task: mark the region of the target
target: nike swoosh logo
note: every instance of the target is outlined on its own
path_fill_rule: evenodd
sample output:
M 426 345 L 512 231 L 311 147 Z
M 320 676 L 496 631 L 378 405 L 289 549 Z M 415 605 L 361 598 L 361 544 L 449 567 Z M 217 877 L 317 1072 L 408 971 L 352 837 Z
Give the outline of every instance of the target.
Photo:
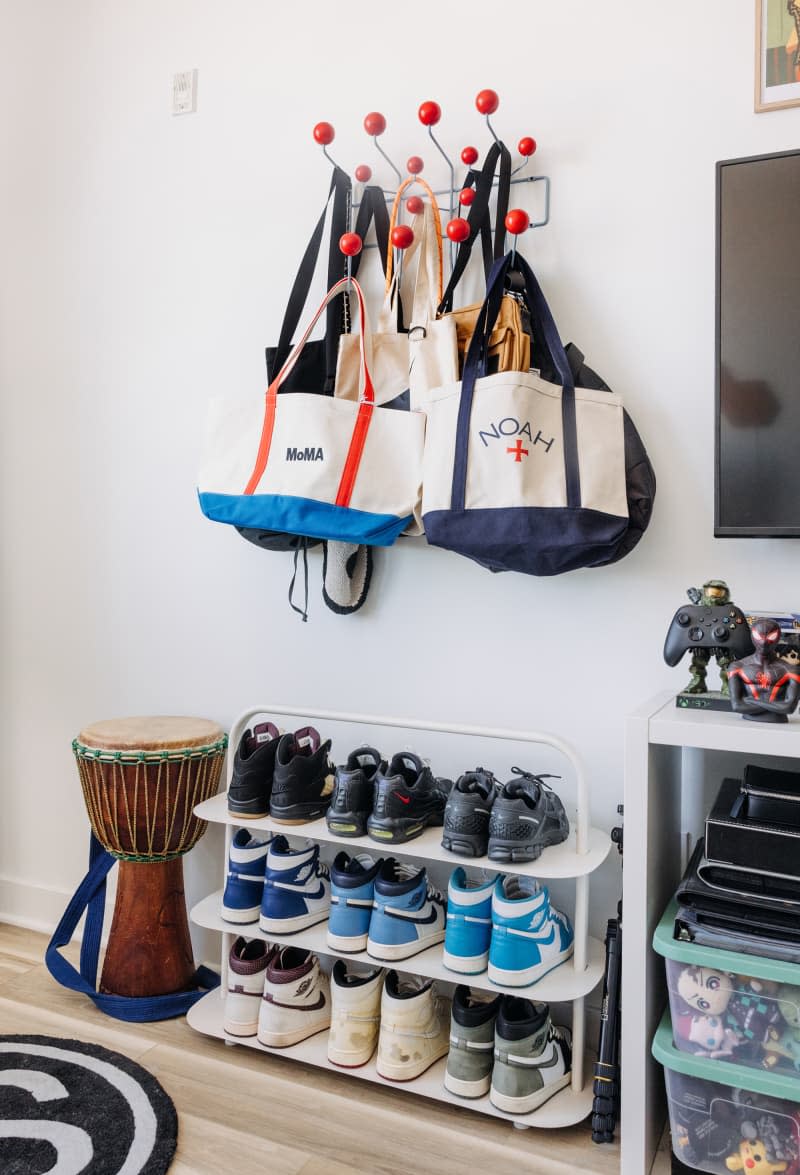
M 537 943 L 544 945 L 551 945 L 555 940 L 555 927 L 551 924 L 549 937 L 545 938 L 539 936 L 535 936 Z
M 318 891 L 315 893 L 303 893 L 302 896 L 307 899 L 314 900 L 321 899 L 325 894 L 325 889 L 324 884 L 320 883 Z
M 411 797 L 399 792 L 395 792 L 394 794 L 403 804 L 408 805 L 411 801 Z
M 436 907 L 431 906 L 429 914 L 425 916 L 418 916 L 399 910 L 389 907 L 385 907 L 385 913 L 391 916 L 400 918 L 416 924 L 431 924 L 436 920 L 437 914 Z
M 302 1012 L 313 1011 L 324 1008 L 326 1003 L 324 993 L 320 992 L 317 1001 L 312 1004 L 298 1004 L 284 1003 L 276 1000 L 271 993 L 263 993 L 262 999 L 274 1006 Z
M 539 1061 L 537 1067 L 540 1068 L 546 1068 L 555 1066 L 561 1058 L 560 1050 L 557 1048 L 555 1044 L 551 1044 L 551 1054 L 548 1059 Z

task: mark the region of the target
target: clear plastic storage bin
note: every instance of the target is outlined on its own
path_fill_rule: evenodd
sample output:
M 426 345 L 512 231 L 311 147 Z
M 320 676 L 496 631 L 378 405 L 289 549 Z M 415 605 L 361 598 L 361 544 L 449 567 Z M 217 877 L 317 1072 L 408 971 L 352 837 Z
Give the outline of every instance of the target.
M 758 957 L 677 940 L 673 937 L 676 906 L 671 904 L 654 933 L 654 949 L 664 956 L 674 1042 L 679 1050 L 696 1056 L 749 1067 L 763 1071 L 800 1075 L 800 964 Z
M 788 1075 L 756 1070 L 731 1063 L 724 1067 L 713 1060 L 690 1055 L 674 1047 L 672 1027 L 669 1016 L 665 1015 L 654 1039 L 652 1053 L 664 1067 L 673 1152 L 682 1162 L 695 1170 L 721 1175 L 740 1170 L 747 1175 L 800 1175 L 800 1079 Z M 718 1079 L 725 1075 L 725 1084 Z

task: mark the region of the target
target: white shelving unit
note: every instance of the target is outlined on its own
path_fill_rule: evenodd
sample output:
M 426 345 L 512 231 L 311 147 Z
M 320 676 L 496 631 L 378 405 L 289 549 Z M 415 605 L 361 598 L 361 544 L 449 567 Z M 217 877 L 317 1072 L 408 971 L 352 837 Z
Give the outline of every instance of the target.
M 366 953 L 340 955 L 326 944 L 326 922 L 285 938 L 261 932 L 257 923 L 237 928 L 220 917 L 222 890 L 209 894 L 191 910 L 194 923 L 222 934 L 222 986 L 195 1004 L 186 1018 L 191 1026 L 202 1033 L 240 1045 L 326 1068 L 343 1075 L 390 1086 L 508 1120 L 516 1125 L 555 1128 L 575 1124 L 592 1112 L 592 1080 L 586 1080 L 585 998 L 603 978 L 604 945 L 588 935 L 589 877 L 607 857 L 611 846 L 609 835 L 589 825 L 588 789 L 580 761 L 570 746 L 557 738 L 537 732 L 454 726 L 401 718 L 319 711 L 311 713 L 294 708 L 265 704 L 250 708 L 238 717 L 230 733 L 229 747 L 236 748 L 244 731 L 257 715 L 294 719 L 297 726 L 311 724 L 326 734 L 331 724 L 343 724 L 350 740 L 348 750 L 365 741 L 368 727 L 404 730 L 419 739 L 429 735 L 445 735 L 473 741 L 461 750 L 464 771 L 470 762 L 491 760 L 486 744 L 491 740 L 548 747 L 567 760 L 573 772 L 577 808 L 567 842 L 546 849 L 537 861 L 509 866 L 482 858 L 463 858 L 441 849 L 441 829 L 430 829 L 408 844 L 380 846 L 368 838 L 341 838 L 331 834 L 324 819 L 289 828 L 268 819 L 241 821 L 229 815 L 224 792 L 194 809 L 200 818 L 226 826 L 224 873 L 234 829 L 245 826 L 252 832 L 269 831 L 307 838 L 351 852 L 364 848 L 433 864 L 531 876 L 541 880 L 573 880 L 575 889 L 574 957 L 530 988 L 503 988 L 490 983 L 486 975 L 461 977 L 443 967 L 441 943 L 397 964 L 400 970 L 453 984 L 464 981 L 477 988 L 511 992 L 541 1001 L 572 1005 L 573 1065 L 571 1084 L 530 1115 L 509 1115 L 492 1106 L 487 1097 L 472 1101 L 453 1097 L 443 1086 L 445 1058 L 408 1085 L 384 1081 L 375 1070 L 374 1061 L 361 1068 L 344 1071 L 328 1063 L 326 1032 L 286 1049 L 268 1049 L 255 1039 L 226 1036 L 223 1027 L 223 1004 L 227 981 L 227 961 L 233 940 L 238 934 L 289 943 L 328 957 L 339 957 L 375 965 Z M 233 755 L 229 756 L 228 779 L 232 770 Z
M 794 715 L 785 726 L 746 722 L 739 714 L 677 708 L 674 693 L 661 693 L 628 717 L 626 725 L 624 815 L 623 923 L 621 1076 L 623 1125 L 621 1175 L 645 1175 L 650 1171 L 666 1116 L 663 1075 L 649 1049 L 666 1002 L 663 959 L 651 949 L 652 935 L 683 873 L 689 840 L 702 835 L 706 807 L 724 776 L 740 777 L 745 763 L 786 761 L 795 771 L 800 753 L 800 717 Z

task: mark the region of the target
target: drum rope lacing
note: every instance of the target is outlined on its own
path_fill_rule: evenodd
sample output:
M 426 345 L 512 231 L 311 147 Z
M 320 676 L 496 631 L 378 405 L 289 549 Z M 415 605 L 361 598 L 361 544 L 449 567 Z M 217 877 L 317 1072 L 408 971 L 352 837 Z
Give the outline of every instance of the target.
M 227 735 L 212 744 L 163 751 L 139 750 L 116 751 L 89 747 L 74 739 L 72 746 L 77 762 L 86 805 L 95 836 L 114 857 L 125 861 L 152 862 L 174 860 L 190 850 L 205 829 L 205 823 L 194 816 L 194 806 L 217 793 Z M 144 817 L 143 823 L 139 811 L 140 789 L 142 793 Z M 164 816 L 159 825 L 159 813 Z

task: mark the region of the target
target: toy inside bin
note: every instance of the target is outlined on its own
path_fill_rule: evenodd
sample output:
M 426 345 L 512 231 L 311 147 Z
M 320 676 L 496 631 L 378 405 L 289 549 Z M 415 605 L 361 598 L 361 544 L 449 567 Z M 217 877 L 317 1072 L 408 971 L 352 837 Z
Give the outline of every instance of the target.
M 676 907 L 673 903 L 667 910 L 654 935 L 653 948 L 664 956 L 674 1042 L 679 1050 L 701 1057 L 747 1066 L 760 1070 L 800 1073 L 800 964 L 702 946 L 673 939 Z
M 800 1080 L 792 1076 L 730 1064 L 724 1067 L 713 1060 L 687 1054 L 674 1047 L 669 1015 L 665 1014 L 653 1042 L 652 1053 L 664 1067 L 673 1152 L 682 1162 L 693 1169 L 715 1175 L 724 1175 L 731 1171 L 741 1171 L 748 1175 L 800 1175 Z

